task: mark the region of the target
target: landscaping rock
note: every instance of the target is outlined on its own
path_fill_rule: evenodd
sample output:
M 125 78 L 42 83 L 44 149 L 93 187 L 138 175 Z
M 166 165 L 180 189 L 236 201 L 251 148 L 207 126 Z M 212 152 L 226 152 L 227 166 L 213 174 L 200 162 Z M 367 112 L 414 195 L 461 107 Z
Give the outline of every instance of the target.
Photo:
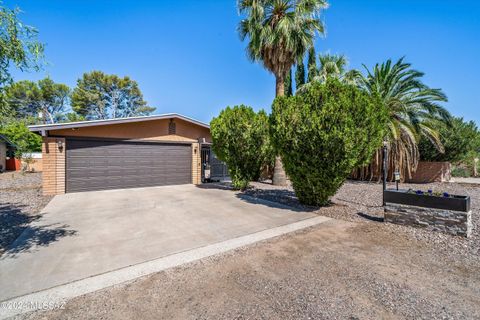
M 12 173 L 6 173 L 0 174 L 0 255 L 4 252 L 9 245 L 20 235 L 28 224 L 40 217 L 39 213 L 53 197 L 49 196 L 43 196 L 41 185 L 41 173 L 28 173 L 24 174 L 17 172 Z

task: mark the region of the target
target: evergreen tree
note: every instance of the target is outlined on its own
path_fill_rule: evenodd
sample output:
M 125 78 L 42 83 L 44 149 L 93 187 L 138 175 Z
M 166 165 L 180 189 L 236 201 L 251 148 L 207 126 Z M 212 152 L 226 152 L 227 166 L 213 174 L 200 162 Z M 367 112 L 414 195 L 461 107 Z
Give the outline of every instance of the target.
M 292 77 L 292 70 L 290 69 L 285 78 L 285 96 L 292 96 L 293 94 Z
M 89 120 L 148 115 L 156 109 L 148 107 L 139 88 L 138 83 L 128 77 L 121 78 L 116 75 L 108 75 L 100 71 L 94 71 L 89 73 L 85 73 L 77 82 L 77 87 L 73 90 L 72 99 L 72 110 Z
M 316 54 L 315 49 L 313 46 L 309 49 L 308 54 L 308 60 L 307 64 L 308 72 L 308 81 L 306 82 L 311 82 L 318 74 L 316 59 Z
M 305 67 L 304 63 L 303 58 L 298 60 L 296 69 L 295 76 L 296 89 L 298 90 L 298 88 L 304 84 L 305 84 Z
M 36 119 L 41 112 L 43 122 L 53 123 L 58 122 L 58 119 L 62 117 L 67 106 L 70 93 L 70 88 L 64 84 L 56 83 L 48 77 L 47 78 L 34 82 L 27 80 L 16 82 L 5 88 L 5 100 L 11 110 L 10 115 L 18 119 L 24 119 L 30 117 Z

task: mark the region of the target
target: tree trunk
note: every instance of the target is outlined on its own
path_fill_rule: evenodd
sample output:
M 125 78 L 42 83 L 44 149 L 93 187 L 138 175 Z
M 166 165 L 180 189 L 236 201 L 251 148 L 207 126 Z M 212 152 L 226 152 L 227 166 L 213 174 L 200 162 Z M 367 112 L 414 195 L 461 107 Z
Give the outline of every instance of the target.
M 276 97 L 283 96 L 285 95 L 285 89 L 284 87 L 285 85 L 284 80 L 285 82 L 285 77 L 283 76 L 277 76 L 276 79 Z
M 275 164 L 272 182 L 273 185 L 280 186 L 286 186 L 287 184 L 288 179 L 284 170 L 282 161 L 281 160 L 280 156 L 275 157 Z
M 275 164 L 272 182 L 273 185 L 280 186 L 286 186 L 287 184 L 287 177 L 285 171 L 284 171 L 282 162 L 280 157 L 278 155 L 275 160 Z M 283 96 L 285 95 L 284 88 L 284 76 L 277 76 L 276 79 L 276 97 Z

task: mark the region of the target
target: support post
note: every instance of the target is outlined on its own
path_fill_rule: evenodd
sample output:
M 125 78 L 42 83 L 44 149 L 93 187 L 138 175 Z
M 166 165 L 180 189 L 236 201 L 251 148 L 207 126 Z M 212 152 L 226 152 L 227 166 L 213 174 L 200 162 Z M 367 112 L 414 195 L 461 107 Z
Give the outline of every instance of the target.
M 387 184 L 387 178 L 388 170 L 387 166 L 388 162 L 387 163 L 388 152 L 387 145 L 388 143 L 385 139 L 384 142 L 382 152 L 383 160 L 382 164 L 383 178 L 383 187 L 382 198 L 383 206 L 387 205 L 386 204 L 385 199 L 385 192 Z

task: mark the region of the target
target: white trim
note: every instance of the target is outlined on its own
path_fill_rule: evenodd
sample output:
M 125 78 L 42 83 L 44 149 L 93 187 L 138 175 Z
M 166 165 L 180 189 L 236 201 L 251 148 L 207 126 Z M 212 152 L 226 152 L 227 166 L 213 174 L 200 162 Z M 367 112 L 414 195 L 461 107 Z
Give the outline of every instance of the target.
M 145 116 L 110 119 L 85 121 L 65 123 L 51 124 L 37 125 L 33 125 L 28 127 L 30 131 L 35 132 L 40 132 L 43 130 L 55 130 L 75 128 L 106 125 L 126 123 L 133 122 L 137 122 L 166 119 L 176 118 L 201 126 L 209 129 L 211 127 L 205 123 L 186 116 L 181 115 L 176 113 L 168 113 L 168 114 Z

